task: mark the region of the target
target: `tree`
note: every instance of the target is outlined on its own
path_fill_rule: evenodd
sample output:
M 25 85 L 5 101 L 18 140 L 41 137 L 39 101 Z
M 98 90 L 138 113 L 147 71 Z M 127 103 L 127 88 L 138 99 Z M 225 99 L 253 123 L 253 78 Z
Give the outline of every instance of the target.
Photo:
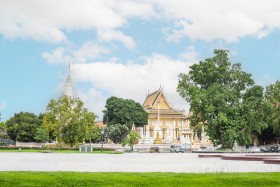
M 123 124 L 127 125 L 127 126 L 130 130 L 134 121 L 135 126 L 140 127 L 145 126 L 148 122 L 148 114 L 144 109 L 141 104 L 136 102 L 132 100 L 119 98 L 115 97 L 110 97 L 106 102 L 105 110 L 102 112 L 104 113 L 103 120 L 105 124 L 106 122 L 109 126 L 113 124 Z
M 7 139 L 8 137 L 7 131 L 6 124 L 5 122 L 0 122 L 0 139 Z
M 89 138 L 90 129 L 94 124 L 96 116 L 91 112 L 84 108 L 83 103 L 79 98 L 73 98 L 65 96 L 61 96 L 56 100 L 52 99 L 49 103 L 45 114 L 43 118 L 43 127 L 50 132 L 51 136 L 57 139 L 58 142 L 62 142 L 68 145 L 73 146 L 79 142 L 83 142 L 88 136 Z
M 97 128 L 94 124 L 94 126 L 90 126 L 89 130 L 88 130 L 89 132 L 86 137 L 85 142 L 89 143 L 90 142 L 100 142 L 101 138 L 100 134 L 101 130 L 101 128 Z
M 32 113 L 26 112 L 22 112 L 14 114 L 14 117 L 11 117 L 6 123 L 7 128 L 7 132 L 10 138 L 13 140 L 25 142 L 30 142 L 34 141 L 34 137 L 36 130 L 36 128 L 40 126 L 40 121 L 36 115 Z
M 105 129 L 105 134 L 107 134 L 109 139 L 111 140 L 115 143 L 119 143 L 123 142 L 129 132 L 129 128 L 125 125 L 119 124 L 113 124 L 109 126 Z
M 41 127 L 40 127 L 36 129 L 35 137 L 33 138 L 37 141 L 35 142 L 44 143 L 49 141 L 49 132 L 45 129 Z
M 251 74 L 242 71 L 241 64 L 237 63 L 233 64 L 228 60 L 228 51 L 224 50 L 214 50 L 215 57 L 205 59 L 205 60 L 191 66 L 188 74 L 181 73 L 179 76 L 179 83 L 177 89 L 180 95 L 190 103 L 190 109 L 193 113 L 191 119 L 191 123 L 193 126 L 202 121 L 202 124 L 207 126 L 207 134 L 215 145 L 222 144 L 223 147 L 232 147 L 234 141 L 237 140 L 239 144 L 243 145 L 251 142 L 252 131 L 258 131 L 266 126 L 263 117 L 264 116 L 257 116 L 256 102 L 263 102 L 260 93 L 256 93 L 254 92 L 262 92 L 258 86 L 249 90 L 254 84 Z M 248 121 L 253 119 L 253 116 L 260 120 L 258 124 Z M 249 110 L 249 106 L 254 106 L 255 108 Z M 251 97 L 255 97 L 255 99 L 250 99 Z
M 276 137 L 276 141 L 278 145 L 279 144 L 280 132 L 280 81 L 276 81 L 276 83 L 274 84 L 269 85 L 266 89 L 266 98 L 271 102 L 272 110 L 270 117 L 270 127 L 271 131 L 270 137 Z
M 133 146 L 138 143 L 138 141 L 140 137 L 136 131 L 131 131 L 128 135 L 126 139 L 122 142 L 122 144 L 124 147 L 127 143 L 130 147 L 131 151 L 133 151 Z
M 271 105 L 269 101 L 264 97 L 264 88 L 260 86 L 256 86 L 250 87 L 252 88 L 247 89 L 243 97 L 242 104 L 243 102 L 241 116 L 243 116 L 243 118 L 246 124 L 246 128 L 238 135 L 244 135 L 244 137 L 246 133 L 249 137 L 247 138 L 250 139 L 250 132 L 253 136 L 254 142 L 254 146 L 258 146 L 259 142 L 259 136 L 262 134 L 263 130 L 267 128 L 270 119 L 271 109 Z M 247 131 L 247 133 L 242 132 Z M 239 140 L 242 141 L 242 139 Z

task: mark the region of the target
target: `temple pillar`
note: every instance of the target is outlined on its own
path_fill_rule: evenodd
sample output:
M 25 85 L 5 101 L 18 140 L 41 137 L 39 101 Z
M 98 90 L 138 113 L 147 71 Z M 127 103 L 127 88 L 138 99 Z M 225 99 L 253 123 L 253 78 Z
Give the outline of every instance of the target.
M 175 130 L 175 124 L 176 126 L 175 118 L 173 118 L 173 122 L 172 133 L 172 143 L 174 144 Z

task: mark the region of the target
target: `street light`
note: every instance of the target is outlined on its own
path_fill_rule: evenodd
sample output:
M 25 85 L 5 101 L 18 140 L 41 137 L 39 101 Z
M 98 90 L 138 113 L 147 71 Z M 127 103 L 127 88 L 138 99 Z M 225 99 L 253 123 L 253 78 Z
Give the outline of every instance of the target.
M 90 128 L 90 150 L 92 153 L 92 128 Z
M 103 152 L 103 148 L 104 134 L 104 129 L 102 129 L 101 132 L 102 139 L 102 143 L 101 152 Z
M 92 135 L 92 129 L 90 129 L 90 146 L 92 146 L 92 141 L 91 143 Z

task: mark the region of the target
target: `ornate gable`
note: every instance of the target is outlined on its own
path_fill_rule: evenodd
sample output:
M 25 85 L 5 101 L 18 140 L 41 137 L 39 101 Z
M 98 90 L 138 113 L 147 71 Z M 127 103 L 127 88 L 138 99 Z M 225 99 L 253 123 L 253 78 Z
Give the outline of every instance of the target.
M 160 89 L 148 95 L 147 96 L 145 100 L 143 105 L 145 109 L 158 109 L 158 101 L 159 103 L 160 109 L 171 109 L 171 107 L 166 98 L 163 92 L 163 90 L 161 87 Z
M 183 110 L 177 110 L 171 107 L 164 93 L 162 88 L 160 88 L 160 89 L 148 95 L 147 96 L 144 102 L 143 106 L 145 110 L 149 113 L 149 118 L 157 118 L 159 112 L 162 119 L 163 118 L 188 118 L 185 115 Z M 159 106 L 159 111 L 158 112 L 158 108 Z M 158 104 L 159 101 L 159 105 Z

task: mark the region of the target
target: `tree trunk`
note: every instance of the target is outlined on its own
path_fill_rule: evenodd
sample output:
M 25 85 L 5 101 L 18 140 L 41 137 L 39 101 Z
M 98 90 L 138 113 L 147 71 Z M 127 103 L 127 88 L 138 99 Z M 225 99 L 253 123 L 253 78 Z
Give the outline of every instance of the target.
M 259 140 L 257 135 L 254 135 L 253 138 L 253 143 L 254 147 L 258 147 L 259 145 Z

